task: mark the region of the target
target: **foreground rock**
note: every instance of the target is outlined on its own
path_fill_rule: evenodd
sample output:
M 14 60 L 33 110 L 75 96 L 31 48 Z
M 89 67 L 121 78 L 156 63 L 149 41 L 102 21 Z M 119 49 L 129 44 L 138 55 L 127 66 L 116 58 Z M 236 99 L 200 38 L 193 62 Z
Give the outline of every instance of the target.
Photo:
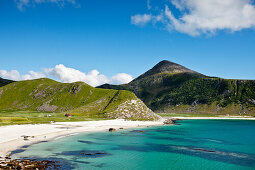
M 0 169 L 22 169 L 23 170 L 28 169 L 49 169 L 47 168 L 53 169 L 57 169 L 58 165 L 55 164 L 55 162 L 46 160 L 40 161 L 33 160 L 27 159 L 19 160 L 21 159 L 15 159 L 13 160 L 7 159 L 0 161 Z
M 169 118 L 167 119 L 162 123 L 167 124 L 175 124 L 176 123 L 176 119 L 173 119 Z
M 109 132 L 113 132 L 117 130 L 113 128 L 109 128 Z

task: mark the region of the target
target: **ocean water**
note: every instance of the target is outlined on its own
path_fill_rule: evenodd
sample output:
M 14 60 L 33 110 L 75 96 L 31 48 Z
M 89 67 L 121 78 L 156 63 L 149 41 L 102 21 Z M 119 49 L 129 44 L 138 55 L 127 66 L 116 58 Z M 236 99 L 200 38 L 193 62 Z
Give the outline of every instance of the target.
M 58 162 L 60 166 L 59 169 L 143 169 L 148 170 L 153 169 L 200 170 L 216 170 L 233 170 L 237 169 L 250 170 L 255 170 L 255 121 L 247 120 L 184 120 L 177 123 L 180 125 L 175 125 L 134 129 L 129 129 L 119 130 L 115 132 L 106 132 L 83 134 L 57 139 L 53 141 L 35 144 L 16 151 L 15 157 L 28 157 L 32 158 L 54 160 Z

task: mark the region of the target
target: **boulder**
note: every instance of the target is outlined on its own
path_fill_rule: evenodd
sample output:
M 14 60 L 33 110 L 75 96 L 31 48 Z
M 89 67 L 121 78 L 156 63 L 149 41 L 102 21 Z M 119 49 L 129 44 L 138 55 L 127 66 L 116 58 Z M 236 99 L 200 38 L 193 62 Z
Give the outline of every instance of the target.
M 109 128 L 109 132 L 113 132 L 117 130 L 113 128 Z
M 175 124 L 175 120 L 171 119 L 167 119 L 162 123 L 167 124 Z

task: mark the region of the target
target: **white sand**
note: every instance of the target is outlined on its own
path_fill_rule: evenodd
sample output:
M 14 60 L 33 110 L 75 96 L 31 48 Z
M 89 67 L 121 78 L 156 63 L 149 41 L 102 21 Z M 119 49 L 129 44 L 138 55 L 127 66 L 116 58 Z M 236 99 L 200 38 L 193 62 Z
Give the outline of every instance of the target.
M 0 157 L 4 157 L 12 151 L 17 149 L 23 146 L 28 145 L 42 141 L 46 141 L 54 139 L 58 137 L 73 134 L 89 132 L 103 131 L 107 131 L 111 128 L 119 129 L 120 127 L 126 128 L 131 128 L 151 126 L 157 126 L 163 124 L 163 120 L 154 122 L 155 121 L 127 121 L 118 119 L 116 120 L 108 120 L 96 121 L 74 122 L 62 122 L 50 124 L 23 125 L 16 125 L 6 126 L 0 127 Z M 34 136 L 34 138 L 29 137 L 29 140 L 24 140 L 23 135 L 30 136 Z

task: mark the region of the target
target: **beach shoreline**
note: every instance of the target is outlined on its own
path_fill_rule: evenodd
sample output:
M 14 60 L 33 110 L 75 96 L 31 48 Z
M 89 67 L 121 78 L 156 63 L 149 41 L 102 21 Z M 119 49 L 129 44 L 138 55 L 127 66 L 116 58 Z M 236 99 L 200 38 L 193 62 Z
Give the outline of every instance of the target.
M 109 128 L 113 128 L 117 130 L 121 128 L 127 129 L 130 128 L 141 128 L 151 126 L 159 126 L 164 125 L 164 119 L 157 121 L 128 121 L 121 119 L 116 119 L 114 120 L 87 121 L 79 122 L 58 122 L 50 124 L 36 124 L 16 125 L 4 126 L 0 127 L 0 158 L 3 158 L 10 154 L 11 152 L 23 147 L 41 142 L 47 141 L 83 133 L 105 132 L 109 131 Z M 169 117 L 170 119 L 191 120 L 203 120 L 207 119 L 212 120 L 255 120 L 255 118 L 247 117 L 182 117 L 178 116 L 176 117 Z M 24 136 L 29 136 L 25 141 Z
M 168 117 L 171 118 L 176 119 L 191 120 L 201 120 L 199 119 L 203 120 L 207 119 L 216 120 L 255 120 L 255 118 L 253 117 L 241 117 L 237 116 L 225 117 L 186 117 L 178 116 L 174 116 L 172 117 Z
M 0 159 L 3 159 L 11 153 L 11 152 L 23 147 L 41 142 L 54 140 L 55 139 L 69 136 L 84 133 L 91 133 L 98 132 L 109 131 L 109 128 L 113 128 L 117 130 L 120 128 L 126 129 L 129 128 L 139 128 L 151 126 L 159 126 L 163 125 L 163 119 L 159 121 L 128 121 L 121 119 L 117 119 L 113 120 L 90 121 L 76 122 L 58 122 L 50 124 L 36 124 L 16 125 L 4 126 L 0 127 Z

